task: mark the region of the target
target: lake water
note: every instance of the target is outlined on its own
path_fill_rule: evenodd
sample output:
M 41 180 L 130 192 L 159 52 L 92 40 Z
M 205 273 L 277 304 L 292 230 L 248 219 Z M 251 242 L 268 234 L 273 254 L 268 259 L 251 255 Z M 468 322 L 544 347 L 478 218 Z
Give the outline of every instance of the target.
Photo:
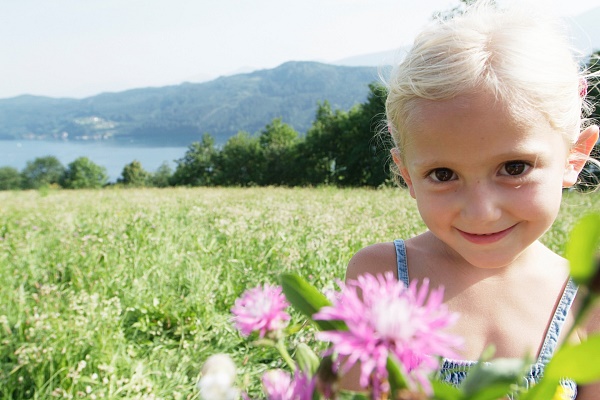
M 21 171 L 26 165 L 27 161 L 33 161 L 36 157 L 54 156 L 58 158 L 65 167 L 77 158 L 85 156 L 95 163 L 106 168 L 110 181 L 115 182 L 121 175 L 124 166 L 137 159 L 142 165 L 144 169 L 150 172 L 155 172 L 163 162 L 167 162 L 174 170 L 176 164 L 175 160 L 182 158 L 186 151 L 187 147 L 150 147 L 118 146 L 112 143 L 95 141 L 91 142 L 74 142 L 15 140 L 0 140 L 0 167 L 5 166 L 13 167 Z

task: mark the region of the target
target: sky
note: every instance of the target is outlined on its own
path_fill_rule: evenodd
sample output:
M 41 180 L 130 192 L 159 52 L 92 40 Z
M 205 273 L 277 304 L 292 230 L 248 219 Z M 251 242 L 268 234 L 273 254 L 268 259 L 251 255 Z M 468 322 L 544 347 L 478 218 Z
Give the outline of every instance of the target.
M 104 92 L 113 92 L 142 87 L 173 85 L 186 81 L 195 82 L 248 70 L 275 67 L 287 61 L 313 61 L 332 62 L 352 56 L 393 50 L 410 44 L 415 34 L 429 20 L 435 11 L 447 10 L 458 4 L 459 0 L 0 0 L 0 99 L 26 94 L 59 97 L 82 98 Z M 525 0 L 567 17 L 576 16 L 600 5 L 600 0 Z

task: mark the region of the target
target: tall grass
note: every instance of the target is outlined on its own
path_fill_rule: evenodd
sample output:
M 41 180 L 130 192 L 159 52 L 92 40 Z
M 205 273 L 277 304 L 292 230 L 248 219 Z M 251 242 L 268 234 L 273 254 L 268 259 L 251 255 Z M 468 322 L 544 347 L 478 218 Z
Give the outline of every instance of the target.
M 371 243 L 409 237 L 424 230 L 414 202 L 404 190 L 258 188 L 254 189 L 174 189 L 0 192 L 0 398 L 16 399 L 85 398 L 143 398 L 186 399 L 198 397 L 194 387 L 202 362 L 210 355 L 222 351 L 232 355 L 240 368 L 240 384 L 256 397 L 258 393 L 257 375 L 268 368 L 282 365 L 273 351 L 248 345 L 231 326 L 229 308 L 244 289 L 266 282 L 275 283 L 280 272 L 297 272 L 319 288 L 333 287 L 336 279 L 343 278 L 346 263 L 355 251 Z M 542 240 L 560 253 L 569 228 L 582 211 L 598 208 L 600 195 L 566 194 L 559 220 Z M 298 339 L 313 343 L 311 327 L 303 328 Z M 295 314 L 292 321 L 298 325 L 302 320 Z

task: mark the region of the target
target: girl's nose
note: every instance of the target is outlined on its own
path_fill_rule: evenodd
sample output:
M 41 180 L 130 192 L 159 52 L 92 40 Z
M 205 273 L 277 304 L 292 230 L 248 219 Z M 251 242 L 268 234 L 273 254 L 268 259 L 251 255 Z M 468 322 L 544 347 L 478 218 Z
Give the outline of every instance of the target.
M 501 196 L 489 184 L 479 181 L 464 188 L 464 192 L 463 205 L 461 214 L 466 220 L 473 221 L 497 221 L 501 216 Z

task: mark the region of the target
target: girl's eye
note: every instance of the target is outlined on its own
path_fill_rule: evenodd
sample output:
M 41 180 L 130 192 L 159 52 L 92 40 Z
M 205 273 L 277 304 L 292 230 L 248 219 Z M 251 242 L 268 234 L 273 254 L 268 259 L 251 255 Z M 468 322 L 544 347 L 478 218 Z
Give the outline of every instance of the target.
M 451 180 L 456 179 L 456 174 L 451 170 L 447 168 L 440 168 L 433 170 L 429 175 L 429 177 L 433 180 L 437 182 L 446 182 Z
M 530 167 L 526 162 L 520 161 L 512 161 L 504 164 L 500 172 L 502 175 L 517 176 L 522 174 L 527 171 Z

